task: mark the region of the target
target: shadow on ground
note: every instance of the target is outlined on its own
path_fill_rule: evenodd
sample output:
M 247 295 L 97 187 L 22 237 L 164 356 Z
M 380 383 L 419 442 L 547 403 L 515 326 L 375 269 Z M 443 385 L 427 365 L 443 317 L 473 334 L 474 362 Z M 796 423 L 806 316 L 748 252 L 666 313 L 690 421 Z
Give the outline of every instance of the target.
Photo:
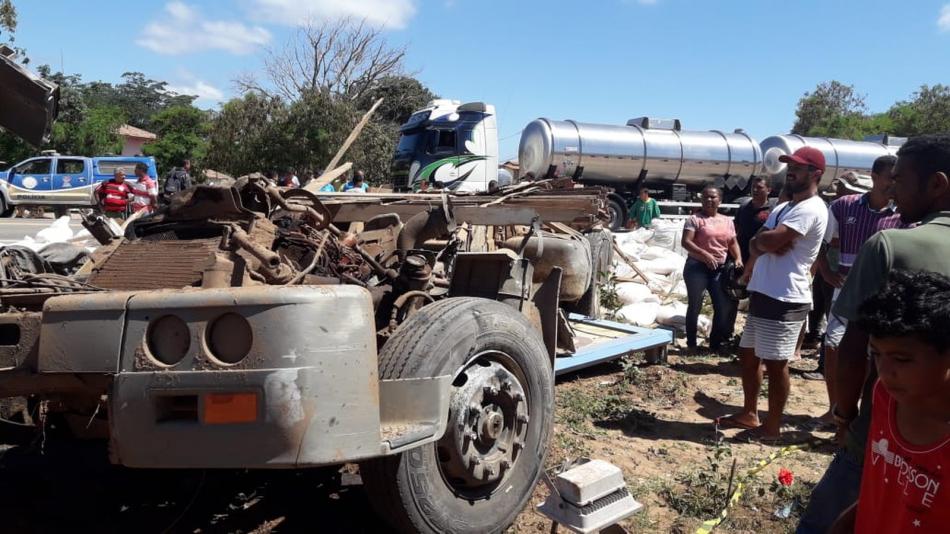
M 39 441 L 30 434 L 0 429 L 0 509 L 4 521 L 3 532 L 132 532 L 143 533 L 188 532 L 384 532 L 388 530 L 372 512 L 357 476 L 339 473 L 339 468 L 257 471 L 217 470 L 135 470 L 109 465 L 104 442 L 48 438 L 41 453 Z

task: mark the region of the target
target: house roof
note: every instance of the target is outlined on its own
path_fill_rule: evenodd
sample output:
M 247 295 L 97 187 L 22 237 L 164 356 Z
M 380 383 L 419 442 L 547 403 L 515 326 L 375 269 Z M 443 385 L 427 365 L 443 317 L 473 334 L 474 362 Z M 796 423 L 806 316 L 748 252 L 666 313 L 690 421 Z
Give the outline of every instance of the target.
M 157 135 L 147 131 L 127 124 L 123 124 L 118 129 L 118 134 L 125 137 L 129 137 L 152 140 L 157 139 Z

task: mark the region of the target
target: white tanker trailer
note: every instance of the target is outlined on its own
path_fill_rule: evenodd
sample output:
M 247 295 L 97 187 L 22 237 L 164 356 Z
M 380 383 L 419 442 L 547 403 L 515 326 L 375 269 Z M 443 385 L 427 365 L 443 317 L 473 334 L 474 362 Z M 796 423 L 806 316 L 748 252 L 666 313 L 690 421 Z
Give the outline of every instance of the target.
M 814 146 L 824 153 L 827 165 L 821 184 L 826 185 L 846 171 L 868 173 L 876 157 L 895 153 L 905 139 L 883 136 L 875 140 L 861 141 L 782 135 L 768 137 L 760 143 L 740 129 L 733 132 L 682 130 L 680 120 L 665 120 L 642 117 L 628 121 L 625 126 L 581 123 L 574 121 L 555 121 L 543 118 L 530 122 L 522 132 L 519 150 L 520 177 L 571 176 L 580 183 L 612 186 L 616 192 L 611 198 L 612 226 L 621 226 L 626 220 L 626 206 L 632 202 L 641 186 L 660 191 L 659 198 L 684 200 L 710 183 L 723 189 L 727 201 L 745 194 L 751 176 L 767 176 L 776 194 L 783 184 L 786 165 L 779 161 L 779 156 L 791 153 L 803 146 Z
M 518 157 L 521 179 L 569 176 L 586 185 L 605 185 L 615 189 L 610 199 L 611 227 L 618 227 L 626 222 L 627 209 L 641 186 L 649 187 L 660 200 L 688 201 L 708 183 L 724 189 L 726 202 L 744 195 L 751 176 L 767 176 L 776 195 L 784 182 L 785 164 L 777 159 L 804 146 L 814 146 L 824 153 L 828 165 L 821 184 L 826 185 L 846 171 L 868 174 L 876 157 L 895 153 L 905 139 L 883 136 L 862 141 L 783 135 L 769 137 L 760 142 L 739 129 L 732 132 L 683 130 L 680 120 L 642 117 L 627 121 L 625 125 L 590 124 L 571 120 L 558 121 L 542 118 L 532 121 L 522 130 Z M 483 190 L 504 184 L 510 178 L 499 174 L 497 130 L 494 107 L 480 102 L 461 104 L 457 101 L 438 100 L 413 115 L 403 128 L 392 170 L 394 187 L 398 190 L 416 190 L 422 181 L 460 191 Z

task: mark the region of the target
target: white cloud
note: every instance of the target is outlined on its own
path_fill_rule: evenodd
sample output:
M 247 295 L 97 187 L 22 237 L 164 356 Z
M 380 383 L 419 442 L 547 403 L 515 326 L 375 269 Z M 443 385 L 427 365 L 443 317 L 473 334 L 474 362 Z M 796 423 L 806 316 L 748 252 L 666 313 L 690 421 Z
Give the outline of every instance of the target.
M 940 14 L 937 21 L 937 25 L 941 32 L 945 32 L 950 31 L 950 4 L 946 4 L 940 9 Z
M 234 21 L 204 21 L 195 7 L 176 0 L 165 4 L 165 16 L 146 25 L 141 38 L 136 41 L 139 45 L 161 54 L 176 55 L 210 49 L 222 50 L 235 54 L 247 54 L 255 51 L 256 47 L 266 44 L 270 41 L 271 35 L 267 30 L 259 26 L 250 26 Z
M 416 11 L 416 0 L 252 0 L 254 15 L 265 20 L 292 26 L 300 25 L 312 20 L 333 20 L 349 17 L 357 19 L 365 19 L 368 23 L 388 28 L 400 29 L 405 27 Z
M 197 96 L 197 99 L 205 101 L 209 103 L 218 103 L 224 99 L 224 92 L 212 85 L 201 80 L 194 80 L 190 83 L 175 85 L 168 85 L 166 89 L 181 95 L 186 95 Z

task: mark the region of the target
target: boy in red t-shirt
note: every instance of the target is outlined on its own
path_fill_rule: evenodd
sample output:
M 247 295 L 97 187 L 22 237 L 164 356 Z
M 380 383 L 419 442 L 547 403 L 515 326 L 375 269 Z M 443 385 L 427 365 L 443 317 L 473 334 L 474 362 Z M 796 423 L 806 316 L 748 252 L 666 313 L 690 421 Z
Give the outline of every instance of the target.
M 858 501 L 840 516 L 830 532 L 881 533 L 950 533 L 950 278 L 936 273 L 892 271 L 886 287 L 863 303 L 859 310 L 858 326 L 870 334 L 869 353 L 875 360 L 880 375 L 873 392 L 872 415 Z

